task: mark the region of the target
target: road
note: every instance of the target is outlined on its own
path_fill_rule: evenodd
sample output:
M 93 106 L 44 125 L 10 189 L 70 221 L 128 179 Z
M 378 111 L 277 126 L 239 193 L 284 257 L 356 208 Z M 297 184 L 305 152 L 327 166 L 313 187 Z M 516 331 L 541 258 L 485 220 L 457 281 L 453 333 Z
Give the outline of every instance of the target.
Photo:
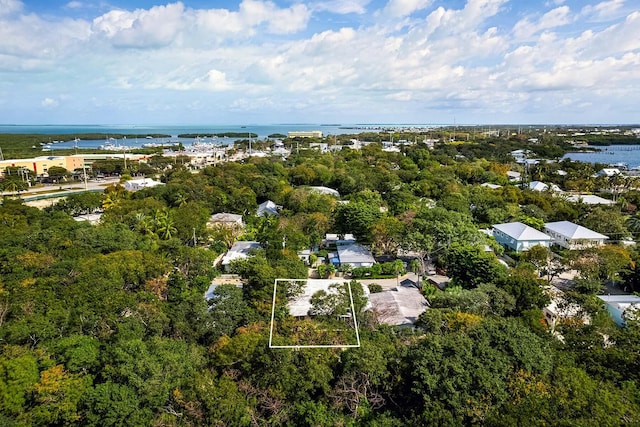
M 32 187 L 25 191 L 19 192 L 20 197 L 25 198 L 51 193 L 53 197 L 56 191 L 75 192 L 81 192 L 89 190 L 98 190 L 106 188 L 108 186 L 119 182 L 119 177 L 114 177 L 112 178 L 107 178 L 99 182 L 97 181 L 88 181 L 85 188 L 85 183 L 80 181 L 72 182 L 67 182 L 59 184 L 47 184 L 40 186 Z M 1 192 L 0 196 L 14 196 L 17 194 L 13 192 Z

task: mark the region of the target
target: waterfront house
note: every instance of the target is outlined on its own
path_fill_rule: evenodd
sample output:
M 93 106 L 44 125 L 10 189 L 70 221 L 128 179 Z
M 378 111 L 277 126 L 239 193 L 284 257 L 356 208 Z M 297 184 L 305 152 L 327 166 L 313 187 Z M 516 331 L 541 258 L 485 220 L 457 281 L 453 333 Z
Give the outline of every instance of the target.
M 497 242 L 504 246 L 517 252 L 523 251 L 535 246 L 540 245 L 546 247 L 550 246 L 552 238 L 546 234 L 539 231 L 527 225 L 520 222 L 513 222 L 511 223 L 506 223 L 493 225 L 493 235 Z

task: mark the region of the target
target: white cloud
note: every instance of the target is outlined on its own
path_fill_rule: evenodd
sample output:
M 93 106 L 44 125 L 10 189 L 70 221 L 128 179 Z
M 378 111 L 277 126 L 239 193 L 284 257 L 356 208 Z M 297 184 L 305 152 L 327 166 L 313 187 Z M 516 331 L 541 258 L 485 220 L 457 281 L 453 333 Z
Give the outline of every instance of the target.
M 362 14 L 366 13 L 366 8 L 371 0 L 330 0 L 326 1 L 321 1 L 310 4 L 313 11 L 326 11 L 337 14 L 349 14 L 353 13 L 358 14 Z
M 206 32 L 220 35 L 233 36 L 248 38 L 254 35 L 258 26 L 265 25 L 269 33 L 276 34 L 290 34 L 305 29 L 312 12 L 304 5 L 300 4 L 284 9 L 280 9 L 272 2 L 267 2 L 252 0 L 243 0 L 237 12 L 221 9 L 199 10 L 195 12 L 196 25 Z
M 625 0 L 607 0 L 609 1 L 604 1 L 595 5 L 588 5 L 582 8 L 581 15 L 588 17 L 589 19 L 600 20 L 606 20 L 617 16 L 624 6 Z
M 46 108 L 51 108 L 55 107 L 59 105 L 59 103 L 56 99 L 48 97 L 46 97 L 41 101 L 41 105 Z
M 425 9 L 431 2 L 431 0 L 389 0 L 389 1 L 382 12 L 384 16 L 397 17 L 402 17 L 410 15 L 415 12 L 421 10 Z
M 516 37 L 520 39 L 527 39 L 541 31 L 563 26 L 571 22 L 570 8 L 567 6 L 561 6 L 546 13 L 536 22 L 531 22 L 527 17 L 516 24 L 513 31 Z
M 65 6 L 66 8 L 73 9 L 77 9 L 85 7 L 85 6 L 82 2 L 78 1 L 69 1 Z
M 94 19 L 92 27 L 94 31 L 107 37 L 114 45 L 122 47 L 136 47 L 140 48 L 165 46 L 173 42 L 183 26 L 183 19 L 184 5 L 179 2 L 162 6 L 155 6 L 148 10 L 138 9 L 132 12 L 121 10 L 115 10 Z
M 390 0 L 374 13 L 365 11 L 369 1 L 322 3 L 298 3 L 283 7 L 271 1 L 244 0 L 234 9 L 195 9 L 176 3 L 136 10 L 111 10 L 89 22 L 34 14 L 0 15 L 0 90 L 5 98 L 15 100 L 14 109 L 0 108 L 0 115 L 9 120 L 21 111 L 25 118 L 33 105 L 54 108 L 56 115 L 70 107 L 87 120 L 161 121 L 208 120 L 213 112 L 222 120 L 247 112 L 254 121 L 326 118 L 330 120 L 366 120 L 419 117 L 430 121 L 430 113 L 451 117 L 467 114 L 496 121 L 515 117 L 556 118 L 588 112 L 588 104 L 612 106 L 610 111 L 634 111 L 631 104 L 640 94 L 640 11 L 634 11 L 605 25 L 593 25 L 572 15 L 568 6 L 556 6 L 545 13 L 519 13 L 520 21 L 512 22 L 514 3 L 503 0 L 467 0 L 462 8 L 428 7 L 425 0 Z M 68 93 L 71 98 L 51 97 L 51 93 Z
M 7 16 L 20 12 L 23 8 L 23 3 L 18 0 L 0 0 L 0 17 Z

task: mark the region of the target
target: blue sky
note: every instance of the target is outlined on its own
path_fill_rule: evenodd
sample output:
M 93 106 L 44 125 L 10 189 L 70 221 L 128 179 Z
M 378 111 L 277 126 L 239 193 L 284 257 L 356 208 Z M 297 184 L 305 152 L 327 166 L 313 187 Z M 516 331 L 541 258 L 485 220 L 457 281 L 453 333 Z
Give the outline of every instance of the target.
M 111 0 L 37 1 L 0 0 L 0 123 L 33 124 L 225 124 L 302 122 L 311 123 L 498 123 L 619 124 L 640 122 L 640 3 L 636 0 L 575 1 L 571 0 L 471 0 L 441 1 L 437 0 L 191 1 L 172 2 Z

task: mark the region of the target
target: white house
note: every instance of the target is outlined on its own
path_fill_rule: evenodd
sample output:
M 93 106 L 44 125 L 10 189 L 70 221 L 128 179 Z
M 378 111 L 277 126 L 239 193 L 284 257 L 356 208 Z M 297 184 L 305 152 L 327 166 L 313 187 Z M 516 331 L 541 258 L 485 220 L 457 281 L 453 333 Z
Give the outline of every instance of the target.
M 616 203 L 611 200 L 603 198 L 599 196 L 593 195 L 571 195 L 566 198 L 569 202 L 578 203 L 582 203 L 592 205 L 596 205 L 600 204 L 605 205 L 612 205 Z
M 510 223 L 506 223 L 493 225 L 493 235 L 497 242 L 506 247 L 514 250 L 518 252 L 526 250 L 538 245 L 549 247 L 552 239 L 550 236 L 520 222 L 514 222 Z
M 508 180 L 511 182 L 520 182 L 522 178 L 521 177 L 521 173 L 516 171 L 507 171 L 506 175 L 507 175 Z
M 346 244 L 337 246 L 338 261 L 341 266 L 348 265 L 354 267 L 371 267 L 376 262 L 372 254 L 368 249 L 361 245 L 356 243 L 351 244 Z
M 603 245 L 609 237 L 574 223 L 567 221 L 559 221 L 545 224 L 545 233 L 552 237 L 552 243 L 571 250 L 580 249 L 585 249 L 591 247 Z
M 321 194 L 323 194 L 333 196 L 340 199 L 340 195 L 338 191 L 334 189 L 328 187 L 322 186 L 310 186 L 309 189 L 314 192 Z
M 554 192 L 562 192 L 562 190 L 555 184 L 546 184 L 540 181 L 533 181 L 529 183 L 529 189 L 533 190 L 534 191 L 541 191 L 541 192 L 545 191 L 550 190 Z
M 268 200 L 258 205 L 256 216 L 260 217 L 269 216 L 279 216 L 278 207 L 272 200 Z
M 604 168 L 602 169 L 596 173 L 596 176 L 601 176 L 612 177 L 616 175 L 621 175 L 621 171 L 617 168 Z
M 163 185 L 165 184 L 154 180 L 150 178 L 142 178 L 140 179 L 135 179 L 124 182 L 124 188 L 128 191 L 137 191 L 146 188 L 151 188 L 159 185 Z
M 238 241 L 234 243 L 234 244 L 223 257 L 221 262 L 221 266 L 227 271 L 232 261 L 239 259 L 247 259 L 251 255 L 251 251 L 256 250 L 261 248 L 260 243 L 256 241 Z

